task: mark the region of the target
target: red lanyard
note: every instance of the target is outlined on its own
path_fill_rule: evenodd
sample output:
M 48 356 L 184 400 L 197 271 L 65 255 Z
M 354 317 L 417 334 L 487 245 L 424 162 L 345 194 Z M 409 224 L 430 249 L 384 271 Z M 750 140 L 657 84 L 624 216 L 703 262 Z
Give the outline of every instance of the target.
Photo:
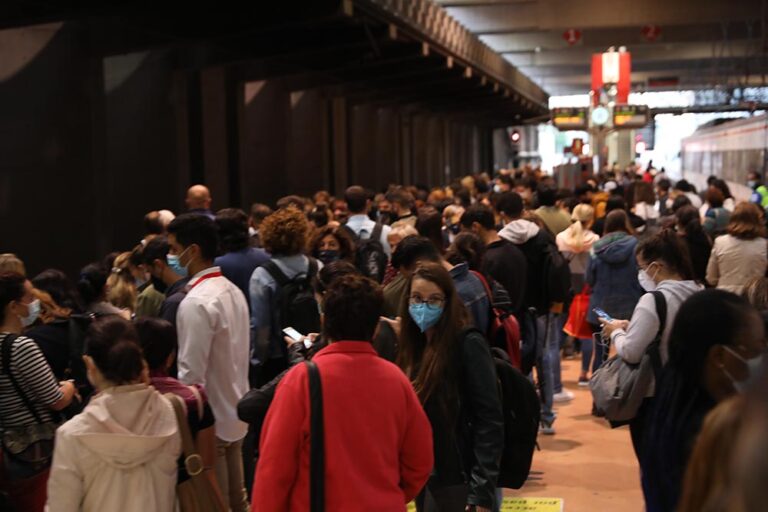
M 211 278 L 218 277 L 222 277 L 223 274 L 219 271 L 217 271 L 201 276 L 191 287 L 190 285 L 189 291 L 190 291 L 204 281 Z

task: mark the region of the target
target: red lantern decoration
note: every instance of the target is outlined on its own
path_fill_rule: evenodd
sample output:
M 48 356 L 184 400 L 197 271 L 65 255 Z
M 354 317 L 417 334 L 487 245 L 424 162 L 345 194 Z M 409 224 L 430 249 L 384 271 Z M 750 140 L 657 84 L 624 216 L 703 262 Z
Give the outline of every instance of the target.
M 577 29 L 568 29 L 563 33 L 563 37 L 566 42 L 571 46 L 577 44 L 581 39 L 581 31 Z
M 646 25 L 642 27 L 641 32 L 643 36 L 647 41 L 652 42 L 657 40 L 661 36 L 662 32 L 661 28 L 656 25 Z

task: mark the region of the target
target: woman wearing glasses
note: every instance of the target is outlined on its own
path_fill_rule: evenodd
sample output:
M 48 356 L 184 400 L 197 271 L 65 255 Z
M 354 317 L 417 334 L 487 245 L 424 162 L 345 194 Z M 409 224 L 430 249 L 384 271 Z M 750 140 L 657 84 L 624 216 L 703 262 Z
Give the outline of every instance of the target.
M 411 380 L 432 426 L 433 434 L 435 465 L 427 485 L 417 499 L 417 507 L 420 512 L 448 512 L 469 510 L 488 511 L 494 509 L 495 487 L 503 444 L 503 420 L 493 361 L 485 338 L 479 331 L 469 329 L 468 314 L 457 294 L 449 273 L 440 264 L 424 263 L 417 267 L 411 277 L 401 312 L 402 323 L 398 363 Z

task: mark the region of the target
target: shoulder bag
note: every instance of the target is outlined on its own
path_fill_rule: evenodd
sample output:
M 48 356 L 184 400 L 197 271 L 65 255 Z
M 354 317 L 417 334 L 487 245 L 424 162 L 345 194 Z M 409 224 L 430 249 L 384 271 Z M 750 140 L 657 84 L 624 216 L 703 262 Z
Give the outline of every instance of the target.
M 170 393 L 165 395 L 171 403 L 174 409 L 181 438 L 185 468 L 190 478 L 184 482 L 177 485 L 177 498 L 180 512 L 226 512 L 227 508 L 222 502 L 218 492 L 214 487 L 208 474 L 212 469 L 205 468 L 194 441 L 189 426 L 184 401 L 176 395 Z M 198 405 L 198 414 L 202 417 L 203 405 L 197 390 L 192 385 L 190 388 L 195 394 Z
M 18 427 L 3 427 L 2 438 L 3 464 L 7 478 L 12 480 L 32 477 L 46 470 L 51 464 L 53 454 L 55 435 L 58 424 L 52 421 L 44 421 L 25 393 L 11 370 L 12 347 L 18 336 L 10 333 L 2 341 L 2 372 L 7 375 L 15 392 L 21 399 L 27 409 L 35 419 L 35 423 Z
M 655 380 L 659 379 L 662 367 L 660 352 L 661 337 L 666 324 L 667 310 L 666 300 L 660 291 L 653 291 L 653 295 L 656 303 L 656 309 L 660 327 L 654 339 L 648 347 L 639 364 L 631 364 L 626 362 L 617 354 L 604 363 L 593 375 L 589 383 L 596 408 L 605 413 L 605 418 L 613 422 L 626 422 L 634 419 Z

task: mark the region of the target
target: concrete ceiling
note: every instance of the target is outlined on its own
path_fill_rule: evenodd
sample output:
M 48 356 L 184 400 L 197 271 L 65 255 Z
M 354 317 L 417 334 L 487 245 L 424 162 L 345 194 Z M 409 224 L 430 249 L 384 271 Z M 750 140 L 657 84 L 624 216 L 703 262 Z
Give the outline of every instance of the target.
M 653 90 L 648 81 L 672 78 L 677 80 L 676 89 L 708 88 L 718 85 L 737 87 L 752 85 L 768 85 L 768 41 L 765 37 L 768 20 L 768 0 L 573 0 L 435 0 L 451 15 L 550 94 L 585 94 L 590 88 L 590 54 L 603 52 L 610 46 L 626 46 L 632 55 L 632 81 L 634 90 Z M 570 29 L 578 30 L 581 36 L 578 42 L 570 46 L 563 34 Z M 659 27 L 660 36 L 651 41 L 642 34 L 645 26 Z

